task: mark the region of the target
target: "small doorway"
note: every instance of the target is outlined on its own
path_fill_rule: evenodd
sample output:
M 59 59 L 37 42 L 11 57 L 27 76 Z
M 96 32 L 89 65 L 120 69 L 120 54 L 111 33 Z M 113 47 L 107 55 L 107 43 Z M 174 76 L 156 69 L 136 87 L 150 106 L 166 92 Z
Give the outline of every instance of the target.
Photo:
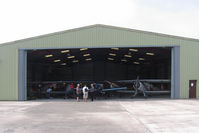
M 196 98 L 196 84 L 197 80 L 189 80 L 189 98 Z

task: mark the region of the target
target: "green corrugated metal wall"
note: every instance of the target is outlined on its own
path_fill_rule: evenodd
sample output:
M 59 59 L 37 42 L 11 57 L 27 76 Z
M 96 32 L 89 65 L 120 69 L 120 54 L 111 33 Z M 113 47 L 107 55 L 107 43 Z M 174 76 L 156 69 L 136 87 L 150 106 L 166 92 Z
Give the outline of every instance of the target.
M 131 30 L 109 26 L 97 25 L 86 27 L 53 34 L 33 38 L 6 44 L 4 45 L 0 45 L 0 100 L 18 100 L 18 49 L 21 48 L 54 48 L 63 48 L 70 47 L 68 48 L 93 47 L 105 47 L 140 46 L 142 45 L 147 46 L 176 45 L 180 45 L 180 83 L 181 89 L 180 93 L 181 98 L 189 98 L 189 80 L 194 79 L 198 80 L 197 85 L 197 97 L 199 97 L 199 73 L 198 69 L 199 67 L 199 63 L 197 59 L 199 56 L 199 41 L 174 37 L 158 34 L 137 31 L 135 30 Z

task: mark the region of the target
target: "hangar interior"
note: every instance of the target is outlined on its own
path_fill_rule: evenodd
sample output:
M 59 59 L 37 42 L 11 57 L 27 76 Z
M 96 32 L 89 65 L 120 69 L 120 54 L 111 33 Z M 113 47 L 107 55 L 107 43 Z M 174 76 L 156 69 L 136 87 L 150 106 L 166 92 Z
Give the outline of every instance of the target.
M 84 48 L 62 49 L 47 49 L 27 50 L 27 82 L 28 96 L 30 96 L 33 92 L 37 91 L 37 83 L 50 83 L 61 82 L 65 84 L 72 82 L 79 81 L 87 83 L 94 82 L 96 83 L 105 81 L 109 81 L 117 83 L 118 80 L 135 80 L 138 75 L 140 79 L 167 79 L 171 80 L 171 47 L 127 47 L 119 48 L 113 47 L 115 48 Z M 171 83 L 166 83 L 168 84 L 164 84 L 164 88 L 160 89 L 171 90 Z M 57 91 L 64 91 L 64 86 L 61 87 L 54 90 Z M 132 86 L 132 84 L 119 83 L 122 86 Z M 160 84 L 156 84 L 157 88 L 160 88 Z M 167 96 L 170 97 L 170 95 Z

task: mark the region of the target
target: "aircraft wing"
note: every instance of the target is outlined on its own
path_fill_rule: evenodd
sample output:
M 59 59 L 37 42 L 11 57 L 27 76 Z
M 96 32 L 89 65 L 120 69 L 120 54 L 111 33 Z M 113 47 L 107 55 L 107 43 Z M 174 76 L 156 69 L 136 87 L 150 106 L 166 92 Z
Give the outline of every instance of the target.
M 170 91 L 145 91 L 146 94 L 170 94 Z M 116 92 L 123 93 L 134 93 L 136 91 L 132 90 L 119 90 Z
M 134 93 L 136 91 L 132 90 L 119 90 L 116 92 L 123 93 Z
M 103 92 L 112 91 L 122 90 L 126 90 L 128 88 L 126 87 L 122 87 L 118 88 L 114 88 L 106 89 L 102 89 Z
M 144 82 L 157 83 L 169 83 L 172 81 L 169 79 L 141 79 L 138 81 Z M 136 80 L 120 80 L 116 82 L 125 83 L 129 83 L 136 82 Z
M 144 91 L 148 94 L 170 94 L 170 91 Z

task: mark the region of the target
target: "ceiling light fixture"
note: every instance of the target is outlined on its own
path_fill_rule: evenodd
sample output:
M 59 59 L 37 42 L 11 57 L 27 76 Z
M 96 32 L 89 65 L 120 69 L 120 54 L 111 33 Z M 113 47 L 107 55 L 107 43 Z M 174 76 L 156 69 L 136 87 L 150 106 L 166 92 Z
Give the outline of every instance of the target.
M 88 48 L 81 48 L 80 51 L 88 50 Z
M 85 56 L 90 56 L 90 54 L 85 54 L 82 56 L 87 57 Z
M 69 56 L 66 58 L 70 59 L 75 58 L 75 56 Z
M 62 60 L 58 59 L 56 60 L 53 61 L 55 62 L 60 62 Z
M 136 49 L 129 49 L 129 51 L 135 52 L 139 51 Z
M 120 60 L 123 62 L 127 62 L 128 61 L 124 59 Z
M 112 58 L 108 58 L 108 60 L 115 60 Z
M 145 53 L 148 55 L 154 55 L 154 53 Z
M 89 61 L 93 59 L 91 58 L 88 58 L 84 60 Z
M 69 50 L 65 50 L 61 51 L 61 53 L 67 53 L 71 51 Z
M 80 62 L 78 60 L 74 60 L 71 62 L 75 63 Z
M 141 64 L 138 62 L 134 62 L 134 64 Z
M 123 55 L 126 57 L 131 58 L 133 56 L 129 55 Z
M 119 50 L 119 48 L 110 48 L 113 50 Z
M 54 56 L 51 54 L 49 55 L 45 55 L 46 59 L 47 58 Z
M 110 53 L 108 54 L 111 56 L 116 56 L 116 54 Z
M 66 63 L 62 63 L 61 65 L 66 65 Z
M 143 58 L 139 58 L 139 60 L 146 60 Z

